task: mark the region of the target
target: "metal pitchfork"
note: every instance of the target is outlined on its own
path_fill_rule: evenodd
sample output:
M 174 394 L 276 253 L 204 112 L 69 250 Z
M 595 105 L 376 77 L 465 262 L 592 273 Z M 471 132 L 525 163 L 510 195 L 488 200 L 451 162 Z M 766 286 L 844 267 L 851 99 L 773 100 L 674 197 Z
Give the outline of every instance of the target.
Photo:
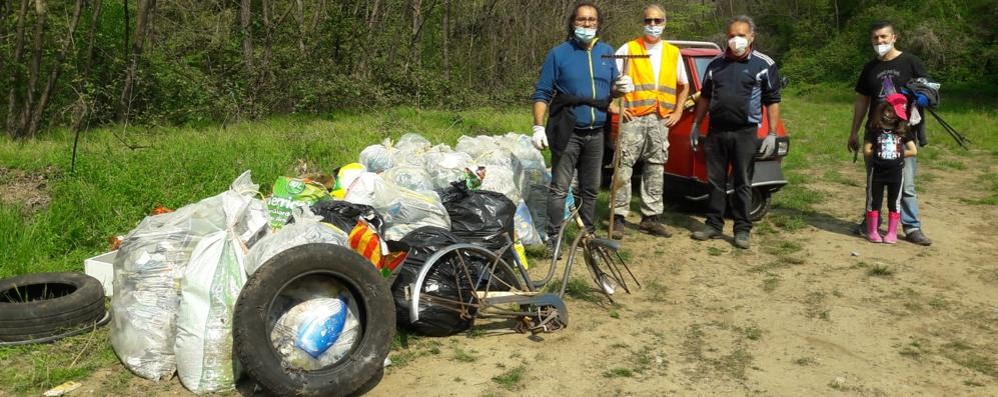
M 614 224 L 613 220 L 614 214 L 616 194 L 621 182 L 618 177 L 618 172 L 621 154 L 620 135 L 621 126 L 624 122 L 624 113 L 628 104 L 625 94 L 621 100 L 620 113 L 620 120 L 618 124 L 618 129 L 617 140 L 614 144 L 613 170 L 611 183 L 609 205 L 610 214 L 608 230 L 608 237 L 612 238 L 614 230 Z M 600 58 L 607 59 L 623 59 L 623 67 L 621 73 L 621 77 L 628 74 L 631 59 L 643 58 L 645 59 L 650 58 L 650 54 L 634 55 L 604 55 Z

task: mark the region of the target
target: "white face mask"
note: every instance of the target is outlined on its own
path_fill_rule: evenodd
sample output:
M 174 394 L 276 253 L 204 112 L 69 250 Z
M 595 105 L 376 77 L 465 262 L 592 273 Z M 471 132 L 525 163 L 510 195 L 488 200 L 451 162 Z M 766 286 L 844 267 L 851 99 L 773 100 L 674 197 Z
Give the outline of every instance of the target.
M 664 26 L 660 25 L 657 26 L 645 25 L 644 30 L 645 35 L 654 38 L 659 38 L 662 34 L 664 30 Z
M 881 44 L 875 45 L 873 46 L 875 51 L 878 55 L 878 57 L 882 58 L 893 49 L 893 45 L 892 43 L 888 43 L 886 44 Z
M 747 38 L 741 37 L 734 37 L 728 40 L 728 46 L 736 56 L 740 56 L 744 55 L 748 48 L 749 43 Z
M 596 36 L 597 28 L 587 28 L 579 26 L 575 28 L 574 33 L 577 40 L 578 40 L 582 43 L 587 44 L 591 43 Z

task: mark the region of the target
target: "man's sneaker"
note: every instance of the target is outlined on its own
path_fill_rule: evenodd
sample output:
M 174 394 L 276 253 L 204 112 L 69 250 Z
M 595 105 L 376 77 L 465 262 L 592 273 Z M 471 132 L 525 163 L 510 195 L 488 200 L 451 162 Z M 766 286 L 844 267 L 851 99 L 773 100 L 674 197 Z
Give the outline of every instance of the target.
M 710 226 L 706 226 L 700 230 L 693 233 L 692 236 L 693 239 L 704 241 L 704 240 L 720 238 L 723 236 L 722 232 Z
M 921 229 L 917 229 L 907 232 L 905 238 L 907 241 L 918 245 L 927 246 L 931 245 L 932 241 L 922 233 Z
M 624 220 L 624 216 L 618 215 L 613 215 L 613 232 L 610 237 L 615 240 L 621 240 L 624 236 L 624 231 L 625 225 Z
M 744 249 L 750 249 L 750 240 L 748 231 L 739 231 L 734 233 L 734 245 L 739 248 Z
M 660 222 L 657 216 L 649 216 L 647 217 L 643 217 L 639 225 L 639 229 L 643 231 L 652 235 L 664 237 L 668 238 L 672 236 L 672 233 L 662 224 Z

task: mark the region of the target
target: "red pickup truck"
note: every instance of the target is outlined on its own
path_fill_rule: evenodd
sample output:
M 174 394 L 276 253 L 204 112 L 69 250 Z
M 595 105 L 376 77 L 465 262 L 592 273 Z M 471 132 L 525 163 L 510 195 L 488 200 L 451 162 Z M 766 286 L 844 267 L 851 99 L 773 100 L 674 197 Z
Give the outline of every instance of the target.
M 679 122 L 669 130 L 669 156 L 665 168 L 665 180 L 664 189 L 666 198 L 680 198 L 692 201 L 704 201 L 708 199 L 709 189 L 704 151 L 702 147 L 703 138 L 707 133 L 709 114 L 701 124 L 700 145 L 692 148 L 690 136 L 693 126 L 693 112 L 703 79 L 703 73 L 710 61 L 723 53 L 720 47 L 714 43 L 689 41 L 668 41 L 679 48 L 690 82 L 690 99 L 684 104 L 685 112 Z M 789 137 L 781 123 L 777 128 L 777 147 L 772 156 L 765 158 L 757 157 L 752 183 L 752 203 L 749 217 L 753 220 L 759 220 L 769 211 L 772 194 L 780 189 L 788 183 L 783 174 L 781 166 L 782 160 L 788 153 L 790 144 Z M 757 134 L 760 141 L 768 134 L 768 112 L 764 112 Z M 616 141 L 619 118 L 617 114 L 612 114 L 612 141 Z M 608 156 L 604 156 L 604 163 L 612 164 L 612 151 Z M 729 195 L 734 192 L 729 183 L 728 190 Z

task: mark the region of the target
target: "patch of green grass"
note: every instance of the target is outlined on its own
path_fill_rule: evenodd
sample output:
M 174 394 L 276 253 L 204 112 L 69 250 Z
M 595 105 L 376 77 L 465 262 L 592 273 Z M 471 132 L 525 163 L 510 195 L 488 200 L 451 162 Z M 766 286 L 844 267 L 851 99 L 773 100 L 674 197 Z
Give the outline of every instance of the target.
M 812 366 L 817 364 L 817 360 L 812 357 L 802 357 L 794 360 L 793 363 L 799 366 Z
M 608 314 L 611 318 L 618 319 L 620 318 L 620 312 L 616 309 L 611 309 Z
M 775 291 L 778 287 L 781 281 L 781 279 L 778 275 L 770 274 L 762 281 L 762 288 L 764 292 L 770 293 Z
M 660 301 L 664 300 L 669 290 L 667 286 L 658 281 L 658 279 L 654 279 L 643 287 L 648 292 L 651 299 L 656 301 Z
M 0 348 L 0 388 L 15 395 L 39 395 L 46 390 L 68 381 L 80 381 L 87 378 L 94 370 L 116 364 L 118 360 L 110 344 L 109 327 L 104 327 L 90 333 L 64 339 L 55 343 L 17 346 Z M 130 374 L 126 369 L 122 372 Z
M 764 251 L 772 255 L 785 256 L 799 252 L 804 249 L 800 242 L 792 240 L 782 240 L 784 241 L 779 241 L 774 244 L 769 244 L 764 247 Z
M 770 217 L 770 221 L 776 226 L 785 231 L 792 233 L 804 229 L 808 224 L 802 216 L 795 214 L 777 214 Z
M 756 341 L 762 338 L 763 331 L 757 327 L 751 326 L 743 330 L 745 337 L 751 340 Z
M 504 389 L 512 391 L 518 390 L 522 387 L 520 384 L 526 371 L 526 366 L 520 365 L 509 370 L 501 374 L 491 378 L 493 382 L 494 382 Z
M 973 380 L 968 379 L 963 381 L 963 384 L 967 386 L 976 387 L 981 387 L 985 386 L 985 384 L 977 382 Z
M 634 376 L 634 371 L 629 368 L 623 368 L 619 367 L 617 368 L 612 368 L 608 370 L 603 373 L 603 377 L 610 378 L 630 378 Z
M 853 186 L 855 187 L 860 186 L 861 182 L 853 178 L 848 178 L 844 176 L 836 169 L 827 169 L 824 174 L 823 177 L 824 180 L 832 183 L 836 183 L 849 186 Z
M 458 345 L 453 347 L 454 352 L 453 359 L 457 361 L 464 362 L 473 362 L 477 361 L 478 357 L 474 351 L 466 351 Z
M 773 206 L 777 208 L 782 208 L 795 210 L 805 212 L 812 210 L 813 205 L 817 204 L 823 201 L 824 197 L 821 193 L 810 189 L 801 184 L 789 184 L 778 193 L 773 196 Z
M 895 270 L 887 265 L 881 264 L 875 264 L 867 270 L 866 274 L 870 277 L 891 277 L 895 274 Z
M 571 277 L 566 286 L 565 293 L 568 297 L 589 302 L 599 302 L 601 298 L 600 294 L 594 288 L 591 281 L 587 278 L 577 277 Z
M 947 168 L 955 170 L 966 170 L 966 165 L 962 161 L 956 160 L 942 160 L 935 164 L 943 168 Z
M 719 256 L 725 253 L 725 250 L 722 249 L 718 247 L 711 246 L 707 248 L 707 251 L 708 255 L 715 256 Z

